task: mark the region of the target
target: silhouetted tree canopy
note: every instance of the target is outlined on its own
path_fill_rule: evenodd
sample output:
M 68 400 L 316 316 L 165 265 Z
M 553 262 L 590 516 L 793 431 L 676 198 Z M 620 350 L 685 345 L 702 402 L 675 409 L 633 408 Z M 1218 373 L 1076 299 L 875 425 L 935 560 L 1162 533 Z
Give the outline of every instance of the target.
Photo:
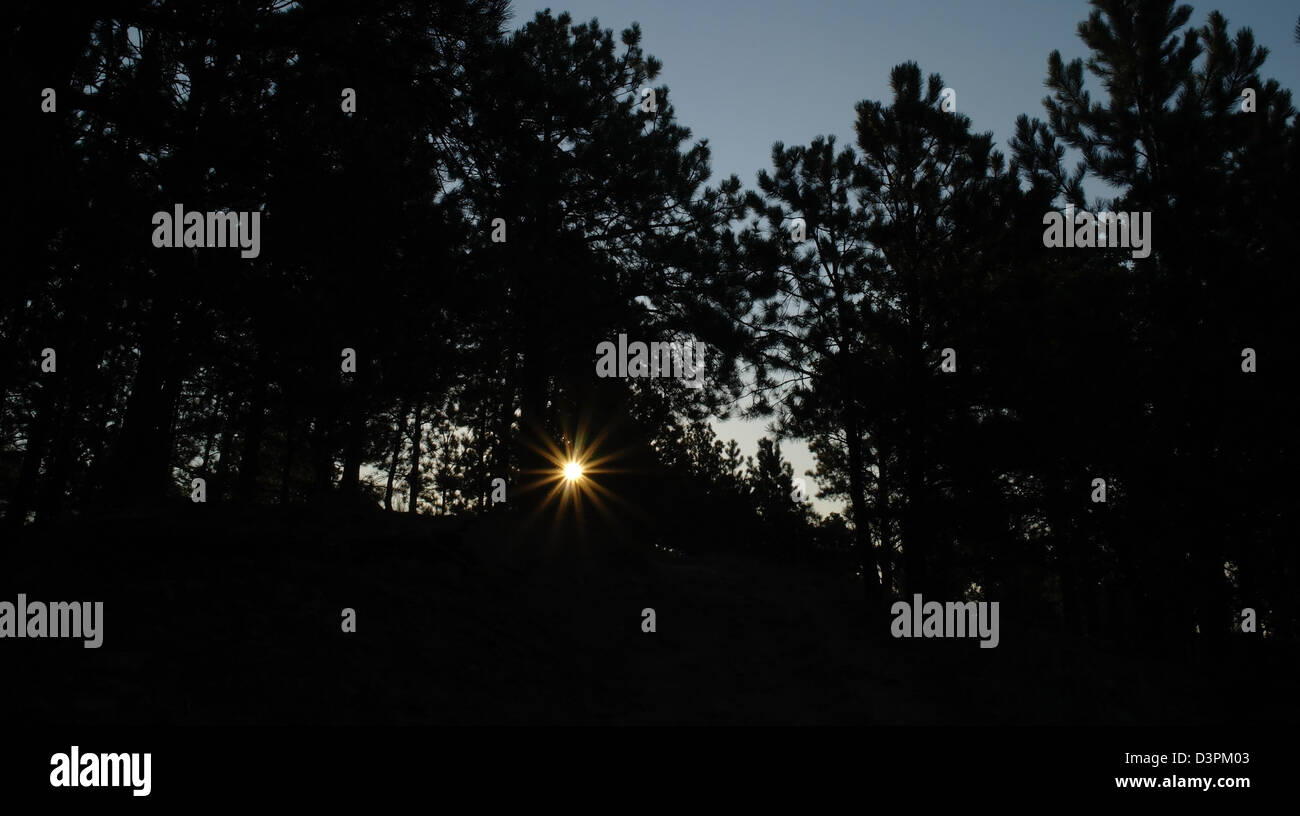
M 619 32 L 546 10 L 513 28 L 505 0 L 232 2 L 154 0 L 76 9 L 20 2 L 4 35 L 5 72 L 15 96 L 3 171 L 10 188 L 0 238 L 11 252 L 0 309 L 0 501 L 11 532 L 189 495 L 202 478 L 210 505 L 330 502 L 408 513 L 545 515 L 558 487 L 557 454 L 608 464 L 592 481 L 605 500 L 584 518 L 592 533 L 666 547 L 847 556 L 873 616 L 900 595 L 1011 599 L 1081 633 L 1126 638 L 1143 619 L 1185 638 L 1229 633 L 1243 607 L 1257 608 L 1269 634 L 1295 637 L 1300 570 L 1288 466 L 1300 452 L 1284 389 L 1295 280 L 1300 135 L 1290 93 L 1262 73 L 1267 54 L 1249 31 L 1167 0 L 1097 0 L 1077 31 L 1088 57 L 1048 56 L 1043 118 L 1019 116 L 1006 156 L 943 101 L 944 79 L 906 61 L 890 73 L 891 100 L 858 102 L 853 143 L 775 144 L 751 191 L 734 176 L 711 184 L 710 149 L 677 115 L 635 22 Z M 261 254 L 153 247 L 150 217 L 174 207 L 260 214 Z M 1044 214 L 1066 209 L 1152 214 L 1149 258 L 1119 248 L 1074 252 L 1044 246 Z M 629 342 L 704 343 L 704 387 L 671 378 L 600 377 L 595 349 L 624 335 Z M 753 458 L 717 436 L 712 420 L 742 413 L 772 421 Z M 809 474 L 844 511 L 821 517 L 797 499 L 794 483 Z M 806 440 L 818 463 L 814 474 L 796 473 L 780 452 L 782 440 Z M 44 87 L 57 91 L 56 114 L 37 106 Z M 1106 480 L 1106 502 L 1090 499 L 1097 478 Z

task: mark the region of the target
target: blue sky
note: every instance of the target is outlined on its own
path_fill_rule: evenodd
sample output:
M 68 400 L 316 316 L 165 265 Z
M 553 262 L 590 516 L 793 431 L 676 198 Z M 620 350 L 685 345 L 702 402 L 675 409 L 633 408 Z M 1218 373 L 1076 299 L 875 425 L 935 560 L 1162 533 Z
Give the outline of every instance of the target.
M 842 0 L 575 0 L 548 5 L 529 5 L 516 1 L 512 26 L 519 26 L 539 10 L 568 11 L 578 22 L 598 18 L 603 27 L 620 31 L 634 21 L 641 23 L 644 49 L 665 63 L 659 82 L 668 86 L 679 122 L 710 143 L 715 180 L 734 174 L 752 189 L 758 170 L 769 167 L 772 143 L 805 144 L 818 135 L 834 135 L 843 146 L 853 142 L 854 104 L 863 99 L 889 101 L 888 75 L 893 66 L 912 59 L 925 74 L 938 73 L 957 92 L 957 109 L 971 118 L 975 131 L 992 131 L 1003 153 L 1019 113 L 1041 117 L 1048 53 L 1057 48 L 1066 60 L 1087 55 L 1075 29 L 1091 10 L 1086 0 L 924 0 L 865 2 Z M 1226 1 L 1193 5 L 1192 24 L 1200 26 L 1214 8 L 1227 16 L 1231 31 L 1247 26 L 1271 53 L 1261 72 L 1294 92 L 1300 89 L 1300 45 L 1292 40 L 1300 4 L 1268 0 Z M 737 439 L 748 454 L 753 454 L 764 423 L 732 421 L 718 424 L 720 436 Z M 786 441 L 782 447 L 799 475 L 814 465 L 805 446 Z M 1094 185 L 1086 186 L 1090 199 L 1105 192 Z M 816 505 L 822 512 L 835 507 L 819 500 Z

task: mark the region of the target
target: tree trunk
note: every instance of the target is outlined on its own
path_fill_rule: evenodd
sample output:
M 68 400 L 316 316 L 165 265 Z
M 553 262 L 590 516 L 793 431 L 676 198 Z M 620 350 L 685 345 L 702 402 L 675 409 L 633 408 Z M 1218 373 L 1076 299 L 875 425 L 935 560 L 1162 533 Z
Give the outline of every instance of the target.
M 216 449 L 217 460 L 213 483 L 208 485 L 208 502 L 222 502 L 226 494 L 226 490 L 230 480 L 232 459 L 235 446 L 234 437 L 234 423 L 227 421 L 222 427 Z
M 848 448 L 850 493 L 853 514 L 856 557 L 861 571 L 863 590 L 869 619 L 875 618 L 877 612 L 887 613 L 878 572 L 878 566 L 870 536 L 869 511 L 866 501 L 863 473 L 862 443 L 855 406 L 851 404 L 846 408 L 845 428 Z M 887 615 L 881 622 L 888 621 Z M 881 632 L 888 631 L 882 627 Z
M 216 442 L 220 425 L 221 408 L 223 395 L 216 395 L 212 411 L 209 417 L 208 426 L 201 458 L 199 469 L 205 476 L 208 474 L 212 451 Z
M 878 470 L 876 507 L 877 525 L 879 533 L 880 545 L 878 556 L 881 572 L 882 593 L 884 597 L 892 597 L 894 592 L 893 561 L 893 533 L 891 529 L 892 515 L 890 496 L 890 485 L 887 473 L 887 462 L 888 452 L 881 447 L 877 457 L 877 466 Z
M 407 478 L 409 497 L 407 512 L 411 514 L 418 514 L 418 500 L 421 488 L 421 476 L 420 472 L 422 439 L 423 435 L 423 399 L 415 400 L 414 423 L 411 434 L 412 449 L 411 456 L 411 468 L 408 473 Z
M 905 518 L 903 559 L 906 573 L 907 595 L 922 593 L 929 588 L 927 562 L 929 545 L 925 501 L 925 488 L 923 444 L 924 422 L 923 416 L 924 398 L 922 390 L 925 377 L 919 296 L 914 288 L 909 298 L 908 315 L 908 344 L 904 358 L 906 452 L 907 470 L 906 481 L 907 503 Z
M 347 422 L 344 452 L 343 470 L 340 481 L 340 493 L 351 500 L 360 496 L 360 470 L 364 456 L 366 416 L 364 408 L 358 400 L 354 405 Z
M 409 401 L 403 403 L 396 418 L 396 425 L 392 440 L 390 466 L 388 470 L 384 501 L 386 509 L 391 512 L 393 508 L 392 503 L 396 473 L 399 463 L 403 437 L 406 429 L 405 425 L 409 408 Z
M 540 508 L 547 492 L 543 482 L 548 472 L 556 467 L 543 452 L 556 443 L 549 438 L 547 416 L 547 395 L 546 380 L 535 361 L 540 351 L 530 351 L 525 357 L 521 374 L 521 405 L 520 430 L 514 444 L 515 456 L 519 469 L 519 478 L 522 489 L 517 493 L 520 497 L 520 508 L 528 518 Z

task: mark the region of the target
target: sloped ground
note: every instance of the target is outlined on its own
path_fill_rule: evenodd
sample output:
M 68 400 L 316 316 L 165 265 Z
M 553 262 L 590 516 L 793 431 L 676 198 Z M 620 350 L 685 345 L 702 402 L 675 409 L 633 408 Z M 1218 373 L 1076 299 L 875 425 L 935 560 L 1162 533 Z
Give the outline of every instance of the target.
M 223 724 L 462 723 L 823 723 L 834 724 L 1045 723 L 1298 723 L 1293 656 L 1262 644 L 1196 667 L 1112 653 L 1093 644 L 1009 637 L 1004 606 L 1002 644 L 982 651 L 973 640 L 869 641 L 856 583 L 835 571 L 738 555 L 688 556 L 620 550 L 594 542 L 542 547 L 517 543 L 502 524 L 331 510 L 238 511 L 185 505 L 148 515 L 95 520 L 6 540 L 1 548 L 0 601 L 104 600 L 104 646 L 85 650 L 78 641 L 0 639 L 0 721 L 32 723 Z M 341 610 L 356 609 L 357 633 L 341 632 Z M 641 632 L 641 610 L 656 610 L 657 632 Z

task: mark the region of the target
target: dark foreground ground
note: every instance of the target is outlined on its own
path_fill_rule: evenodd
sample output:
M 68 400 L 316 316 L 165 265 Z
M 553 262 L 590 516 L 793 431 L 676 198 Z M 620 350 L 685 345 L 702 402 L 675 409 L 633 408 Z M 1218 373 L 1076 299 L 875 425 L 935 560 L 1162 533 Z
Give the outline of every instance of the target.
M 21 591 L 32 601 L 104 601 L 104 646 L 94 651 L 73 640 L 0 640 L 0 722 L 18 724 L 685 723 L 998 724 L 1271 724 L 1300 722 L 1293 650 L 1256 640 L 1232 653 L 1173 661 L 1114 651 L 1101 644 L 1010 635 L 1005 605 L 1001 646 L 981 651 L 974 639 L 873 642 L 865 637 L 856 583 L 838 570 L 737 555 L 690 556 L 612 550 L 594 541 L 576 547 L 519 548 L 498 524 L 347 511 L 238 511 L 181 505 L 166 511 L 82 522 L 0 539 L 0 600 L 14 602 Z M 341 632 L 341 610 L 356 609 L 357 633 Z M 657 632 L 641 632 L 641 609 L 656 609 Z

